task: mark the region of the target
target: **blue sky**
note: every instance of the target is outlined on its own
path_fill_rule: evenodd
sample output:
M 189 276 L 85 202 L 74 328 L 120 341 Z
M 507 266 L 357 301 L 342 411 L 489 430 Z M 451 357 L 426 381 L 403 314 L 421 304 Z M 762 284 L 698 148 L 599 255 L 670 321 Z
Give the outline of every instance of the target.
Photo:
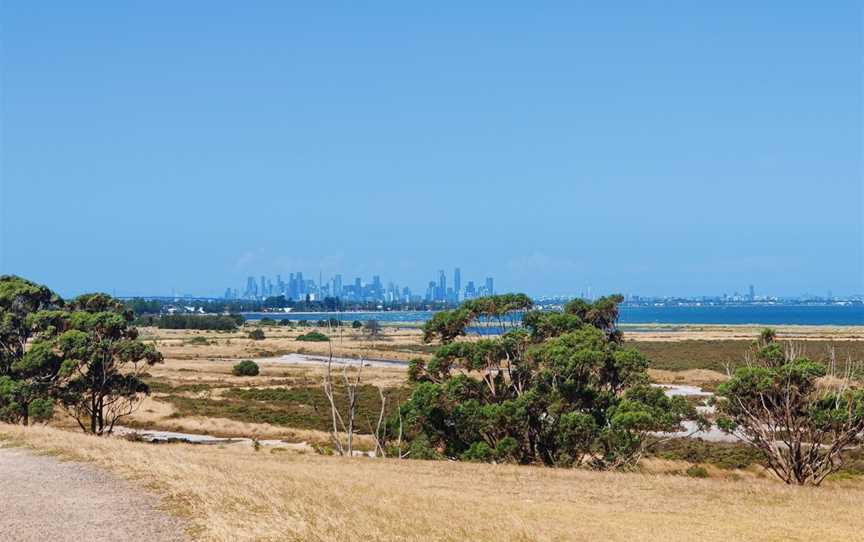
M 2 91 L 0 169 L 0 271 L 32 277 L 68 295 L 96 289 L 131 294 L 182 292 L 213 295 L 243 284 L 245 276 L 294 272 L 370 276 L 374 273 L 418 289 L 440 268 L 462 267 L 464 280 L 494 274 L 498 288 L 538 294 L 616 291 L 639 294 L 680 295 L 742 291 L 754 283 L 758 294 L 862 293 L 862 257 L 862 2 L 370 2 L 6 2 L 2 3 Z

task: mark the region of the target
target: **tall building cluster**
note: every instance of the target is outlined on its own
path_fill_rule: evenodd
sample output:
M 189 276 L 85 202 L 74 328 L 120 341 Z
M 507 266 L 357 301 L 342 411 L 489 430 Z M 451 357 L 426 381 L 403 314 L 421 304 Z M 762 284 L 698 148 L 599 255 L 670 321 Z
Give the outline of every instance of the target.
M 494 294 L 494 285 L 492 277 L 487 277 L 481 287 L 475 287 L 474 281 L 468 281 L 463 291 L 461 276 L 461 268 L 454 268 L 452 287 L 448 287 L 447 282 L 447 276 L 444 270 L 438 270 L 435 280 L 428 282 L 425 298 L 426 301 L 437 302 L 445 302 L 456 303 L 465 300 Z
M 425 295 L 415 294 L 407 287 L 401 288 L 392 282 L 384 284 L 379 275 L 374 275 L 369 283 L 356 276 L 352 282 L 343 282 L 343 275 L 337 274 L 325 281 L 320 274 L 317 282 L 313 279 L 305 278 L 302 272 L 290 273 L 286 282 L 281 275 L 276 274 L 275 281 L 264 275 L 258 277 L 248 276 L 244 290 L 227 287 L 224 298 L 229 299 L 265 299 L 269 297 L 283 296 L 287 299 L 299 300 L 303 299 L 320 300 L 328 297 L 339 298 L 347 301 L 396 303 L 401 302 L 439 302 L 457 303 L 467 299 L 494 294 L 493 277 L 486 277 L 482 285 L 476 286 L 474 281 L 467 281 L 463 289 L 461 269 L 457 267 L 453 270 L 452 281 L 448 287 L 448 277 L 444 270 L 439 270 L 435 276 L 435 280 L 429 282 Z

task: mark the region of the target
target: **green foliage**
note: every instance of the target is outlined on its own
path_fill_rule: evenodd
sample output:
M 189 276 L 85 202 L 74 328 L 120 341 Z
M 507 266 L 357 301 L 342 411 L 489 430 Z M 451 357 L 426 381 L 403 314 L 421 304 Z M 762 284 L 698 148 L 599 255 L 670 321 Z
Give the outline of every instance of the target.
M 794 348 L 778 344 L 771 329 L 761 334 L 752 363 L 737 369 L 732 378 L 718 387 L 718 425 L 724 430 L 736 433 L 757 449 L 763 452 L 769 468 L 788 483 L 817 485 L 842 466 L 844 450 L 864 444 L 864 390 L 851 385 L 846 379 L 841 386 L 820 386 L 820 379 L 828 374 L 828 369 L 824 364 L 794 355 Z
M 317 321 L 317 327 L 324 327 L 337 328 L 341 326 L 342 324 L 338 319 L 334 318 L 327 319 L 322 319 Z
M 166 315 L 153 319 L 150 325 L 154 325 L 161 329 L 184 329 L 235 331 L 238 327 L 244 323 L 245 319 L 242 315 L 204 315 L 182 314 L 176 314 L 172 315 Z
M 111 431 L 118 420 L 134 411 L 140 400 L 140 395 L 148 393 L 150 388 L 138 377 L 144 367 L 162 362 L 162 356 L 154 347 L 139 340 L 137 329 L 131 327 L 132 313 L 124 304 L 105 294 L 86 294 L 71 301 L 63 318 L 63 325 L 51 338 L 50 348 L 60 359 L 60 374 L 65 380 L 57 395 L 65 408 L 76 420 L 84 431 L 99 435 Z
M 185 340 L 186 344 L 196 346 L 205 346 L 211 344 L 207 338 L 203 336 L 195 336 Z
M 424 325 L 423 329 L 424 333 L 423 340 L 428 343 L 438 339 L 443 344 L 447 344 L 459 337 L 465 335 L 468 328 L 473 324 L 490 321 L 504 328 L 508 320 L 529 309 L 533 304 L 532 300 L 523 294 L 506 294 L 478 298 L 466 301 L 456 310 L 438 312 L 428 321 Z
M 329 341 L 329 337 L 326 335 L 317 331 L 312 331 L 305 334 L 299 335 L 296 339 L 297 341 L 314 342 L 325 342 Z
M 259 368 L 258 364 L 251 360 L 243 360 L 233 366 L 232 373 L 236 376 L 257 376 L 259 373 Z
M 48 288 L 16 276 L 0 276 L 0 421 L 27 424 L 31 421 L 41 421 L 50 417 L 53 411 L 53 396 L 58 384 L 61 362 L 53 350 L 49 338 L 62 324 L 63 301 Z
M 493 321 L 530 308 L 531 300 L 521 294 L 483 298 L 466 303 L 456 310 L 439 313 L 425 327 L 426 340 L 436 338 L 442 343 L 430 361 L 414 360 L 409 364 L 409 378 L 415 383 L 410 400 L 401 408 L 401 421 L 409 449 L 417 441 L 421 454 L 475 461 L 509 461 L 563 466 L 587 464 L 599 469 L 631 466 L 650 442 L 650 432 L 679 430 L 682 420 L 696 417 L 695 409 L 683 397 L 669 398 L 660 389 L 647 386 L 647 358 L 623 345 L 616 325 L 620 295 L 603 298 L 592 304 L 581 301 L 568 305 L 564 313 L 525 312 L 525 329 L 511 329 L 498 337 L 456 342 L 475 321 Z M 387 434 L 396 435 L 398 419 L 390 419 Z
M 686 472 L 687 476 L 695 478 L 708 478 L 709 474 L 706 468 L 700 465 L 694 465 L 687 468 Z
M 146 315 L 158 315 L 162 312 L 163 302 L 158 300 L 147 300 L 140 298 L 135 298 L 125 302 L 125 304 L 134 314 L 139 316 Z
M 358 329 L 362 328 L 363 324 L 358 320 L 354 320 L 351 325 L 353 329 Z
M 264 340 L 266 337 L 264 332 L 261 328 L 257 328 L 257 327 L 248 332 L 248 337 L 253 340 Z

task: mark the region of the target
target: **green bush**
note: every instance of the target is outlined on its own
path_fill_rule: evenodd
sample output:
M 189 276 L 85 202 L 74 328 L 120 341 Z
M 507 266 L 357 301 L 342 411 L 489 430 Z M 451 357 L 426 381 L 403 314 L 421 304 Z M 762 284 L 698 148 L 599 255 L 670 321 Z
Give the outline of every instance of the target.
M 693 465 L 686 470 L 686 474 L 691 477 L 698 478 L 708 478 L 709 474 L 706 468 L 700 465 Z
M 30 421 L 44 422 L 52 418 L 53 414 L 53 400 L 46 398 L 40 398 L 32 401 L 28 406 L 28 414 Z
M 251 331 L 250 331 L 248 335 L 250 339 L 257 340 L 262 340 L 266 338 L 264 333 L 262 329 L 258 328 L 256 328 Z
M 200 336 L 196 336 L 189 338 L 186 342 L 186 344 L 191 345 L 209 345 L 210 341 L 206 337 Z
M 259 367 L 254 361 L 250 360 L 244 360 L 233 366 L 232 373 L 236 376 L 257 376 L 259 373 Z
M 317 331 L 312 331 L 305 334 L 298 336 L 296 340 L 300 341 L 313 342 L 325 342 L 329 341 L 329 337 L 326 335 Z
M 461 459 L 465 461 L 485 462 L 489 462 L 493 460 L 495 456 L 493 449 L 488 446 L 489 445 L 481 441 L 472 443 L 468 450 L 461 455 Z
M 361 321 L 356 320 L 352 322 L 352 328 L 354 329 L 358 329 L 362 328 L 363 325 Z

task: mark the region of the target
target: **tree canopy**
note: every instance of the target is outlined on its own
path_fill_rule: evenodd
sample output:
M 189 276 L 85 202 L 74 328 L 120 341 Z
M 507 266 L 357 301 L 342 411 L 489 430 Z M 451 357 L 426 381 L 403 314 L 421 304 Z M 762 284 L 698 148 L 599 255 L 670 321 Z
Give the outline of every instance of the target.
M 60 360 L 51 347 L 51 343 L 40 338 L 54 333 L 63 303 L 62 299 L 46 287 L 16 276 L 0 276 L 0 420 L 26 424 L 33 420 L 43 420 L 49 418 L 53 412 L 52 395 L 60 369 Z M 27 346 L 30 340 L 35 341 L 32 347 Z
M 566 466 L 587 464 L 598 469 L 632 466 L 648 444 L 649 432 L 679 430 L 682 420 L 696 417 L 695 410 L 682 397 L 668 398 L 661 389 L 649 386 L 646 371 L 649 361 L 635 350 L 623 347 L 617 324 L 619 296 L 604 297 L 592 303 L 581 301 L 570 303 L 562 313 L 531 311 L 532 301 L 522 293 L 482 298 L 464 303 L 458 309 L 437 314 L 424 329 L 426 341 L 437 339 L 442 343 L 430 361 L 414 360 L 408 374 L 414 385 L 411 397 L 390 424 L 390 433 L 404 436 L 410 458 L 441 457 L 486 461 L 508 461 Z M 459 340 L 477 320 L 504 322 L 515 313 L 521 314 L 524 327 L 501 327 L 499 336 Z
M 59 397 L 67 411 L 74 417 L 84 431 L 99 435 L 111 431 L 118 420 L 132 413 L 140 402 L 140 395 L 149 393 L 149 388 L 139 377 L 144 367 L 162 362 L 162 355 L 152 346 L 139 340 L 137 328 L 130 326 L 134 314 L 123 303 L 105 294 L 97 293 L 83 295 L 71 301 L 63 318 L 63 330 L 53 340 L 63 364 L 63 373 L 69 378 L 60 389 Z
M 844 459 L 843 452 L 854 446 L 864 444 L 864 389 L 855 386 L 848 372 L 830 374 L 827 366 L 804 357 L 794 345 L 778 343 L 774 330 L 764 330 L 754 352 L 747 365 L 738 369 L 729 380 L 718 388 L 719 425 L 761 451 L 770 470 L 787 483 L 803 485 L 818 485 L 830 474 L 841 467 Z

